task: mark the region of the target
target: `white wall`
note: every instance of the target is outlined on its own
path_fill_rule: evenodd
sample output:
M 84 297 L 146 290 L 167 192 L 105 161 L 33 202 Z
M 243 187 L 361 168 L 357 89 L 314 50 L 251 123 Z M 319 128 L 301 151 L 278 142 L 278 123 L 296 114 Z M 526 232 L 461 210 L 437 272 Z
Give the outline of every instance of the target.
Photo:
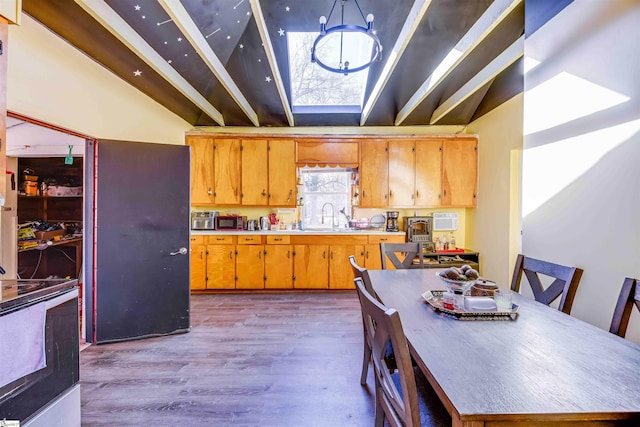
M 28 16 L 23 14 L 21 26 L 9 26 L 9 41 L 4 45 L 8 47 L 7 109 L 11 111 L 96 138 L 179 144 L 184 144 L 184 133 L 192 128 L 188 123 L 124 81 L 55 35 Z
M 583 268 L 584 272 L 571 314 L 607 330 L 624 277 L 640 277 L 640 166 L 640 63 L 638 51 L 640 36 L 640 6 L 637 0 L 576 0 L 525 41 L 525 54 L 527 61 L 539 64 L 525 75 L 523 175 L 522 188 L 523 229 L 522 246 L 526 255 Z M 636 313 L 627 338 L 640 343 L 640 320 Z
M 467 246 L 480 252 L 480 267 L 482 276 L 490 279 L 505 287 L 509 286 L 520 242 L 520 158 L 523 142 L 522 132 L 523 114 L 523 95 L 518 95 L 472 123 L 468 127 L 468 132 L 479 134 L 479 164 L 478 203 L 476 209 L 467 209 Z

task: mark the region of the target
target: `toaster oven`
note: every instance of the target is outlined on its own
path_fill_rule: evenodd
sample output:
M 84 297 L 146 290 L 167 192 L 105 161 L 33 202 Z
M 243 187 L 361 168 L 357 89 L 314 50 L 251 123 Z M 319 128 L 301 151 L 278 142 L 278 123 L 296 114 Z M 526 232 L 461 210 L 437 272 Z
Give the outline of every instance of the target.
M 191 229 L 196 230 L 211 230 L 215 229 L 215 224 L 214 219 L 216 216 L 217 212 L 213 211 L 194 211 L 191 215 Z

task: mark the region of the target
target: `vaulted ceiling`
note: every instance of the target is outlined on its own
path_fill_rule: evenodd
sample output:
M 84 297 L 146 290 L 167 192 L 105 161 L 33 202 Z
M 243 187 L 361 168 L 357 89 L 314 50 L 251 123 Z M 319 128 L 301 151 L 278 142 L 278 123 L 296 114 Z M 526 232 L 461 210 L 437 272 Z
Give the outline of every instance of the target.
M 486 113 L 523 90 L 524 0 L 358 0 L 364 14 L 374 13 L 376 32 L 383 46 L 383 59 L 370 67 L 362 112 L 309 114 L 297 112 L 292 108 L 286 32 L 319 32 L 318 17 L 329 14 L 333 0 L 24 0 L 23 11 L 80 50 L 194 126 L 352 126 L 465 125 Z M 352 15 L 347 3 L 345 22 L 362 25 L 362 18 Z

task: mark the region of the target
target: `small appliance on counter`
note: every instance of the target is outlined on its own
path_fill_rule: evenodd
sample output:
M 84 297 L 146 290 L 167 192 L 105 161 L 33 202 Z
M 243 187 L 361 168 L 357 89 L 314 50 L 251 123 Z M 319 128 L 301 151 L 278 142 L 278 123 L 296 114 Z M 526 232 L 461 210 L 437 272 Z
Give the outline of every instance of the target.
M 247 222 L 247 216 L 231 215 L 225 215 L 223 216 L 219 215 L 214 218 L 215 226 L 215 230 L 244 230 Z
M 431 243 L 433 242 L 432 236 L 433 226 L 433 218 L 430 216 L 414 216 L 414 217 L 405 217 L 405 223 L 407 234 L 407 238 L 409 242 L 420 242 L 424 244 Z
M 386 231 L 389 232 L 395 232 L 399 231 L 398 222 L 399 212 L 397 211 L 388 211 L 387 214 L 386 227 Z
M 195 211 L 191 213 L 191 230 L 211 230 L 215 229 L 215 223 L 214 219 L 218 213 L 215 211 Z

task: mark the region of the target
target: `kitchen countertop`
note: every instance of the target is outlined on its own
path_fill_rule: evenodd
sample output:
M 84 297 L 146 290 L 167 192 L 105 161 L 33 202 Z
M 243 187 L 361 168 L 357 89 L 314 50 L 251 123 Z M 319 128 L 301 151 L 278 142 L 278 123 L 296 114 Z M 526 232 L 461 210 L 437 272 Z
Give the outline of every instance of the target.
M 356 230 L 346 229 L 324 230 L 313 229 L 311 230 L 279 230 L 275 231 L 258 230 L 254 231 L 238 230 L 191 230 L 191 235 L 213 235 L 217 234 L 232 235 L 320 235 L 324 236 L 331 235 L 398 235 L 405 236 L 405 231 L 393 232 L 388 232 L 381 230 Z

